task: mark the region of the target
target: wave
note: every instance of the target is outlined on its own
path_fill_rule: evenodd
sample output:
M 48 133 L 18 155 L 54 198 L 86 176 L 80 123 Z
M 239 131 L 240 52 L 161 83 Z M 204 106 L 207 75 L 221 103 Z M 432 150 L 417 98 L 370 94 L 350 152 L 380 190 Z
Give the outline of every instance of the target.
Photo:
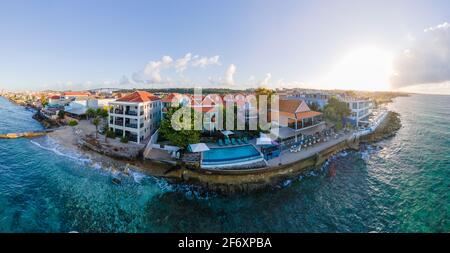
M 80 163 L 84 164 L 93 162 L 90 159 L 82 157 L 81 155 L 72 154 L 66 153 L 68 152 L 61 149 L 60 151 L 59 146 L 55 143 L 54 143 L 49 144 L 53 146 L 54 147 L 49 147 L 45 146 L 40 143 L 33 140 L 30 140 L 31 143 L 45 150 L 50 151 L 60 156 L 66 157 L 76 161 L 82 162 Z

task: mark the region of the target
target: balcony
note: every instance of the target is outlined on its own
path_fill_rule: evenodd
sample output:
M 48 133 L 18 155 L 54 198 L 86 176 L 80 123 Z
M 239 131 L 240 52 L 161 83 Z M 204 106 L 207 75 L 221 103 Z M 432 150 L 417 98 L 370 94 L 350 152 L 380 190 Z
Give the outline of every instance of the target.
M 129 111 L 131 110 L 125 112 L 126 115 L 134 116 L 137 116 L 139 114 L 135 111 Z
M 110 111 L 113 113 L 118 114 L 123 114 L 123 110 L 119 109 L 115 109 Z
M 140 128 L 143 128 L 144 127 L 144 123 L 140 123 Z
M 137 124 L 135 123 L 127 123 L 126 122 L 125 127 L 132 128 L 138 129 L 137 128 Z
M 114 124 L 119 126 L 123 126 L 123 120 L 116 120 Z

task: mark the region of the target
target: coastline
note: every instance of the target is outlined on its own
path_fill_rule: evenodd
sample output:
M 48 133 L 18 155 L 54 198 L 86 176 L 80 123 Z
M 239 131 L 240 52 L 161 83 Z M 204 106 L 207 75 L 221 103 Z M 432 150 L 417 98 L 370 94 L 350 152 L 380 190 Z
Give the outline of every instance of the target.
M 373 143 L 392 136 L 401 126 L 398 113 L 390 112 L 386 118 L 375 132 L 357 139 L 349 139 L 340 142 L 317 153 L 294 162 L 274 167 L 266 167 L 261 169 L 230 171 L 223 171 L 203 169 L 195 169 L 158 162 L 145 160 L 134 159 L 130 160 L 117 158 L 108 156 L 89 149 L 81 145 L 76 134 L 78 127 L 63 126 L 47 133 L 47 136 L 57 144 L 69 151 L 73 151 L 86 157 L 91 161 L 89 165 L 94 166 L 98 165 L 103 168 L 126 175 L 130 175 L 130 170 L 142 173 L 151 176 L 164 179 L 175 184 L 185 184 L 199 186 L 203 189 L 226 194 L 242 192 L 252 192 L 276 186 L 281 182 L 295 177 L 320 166 L 335 154 L 350 149 L 359 150 L 359 143 Z M 49 128 L 39 120 L 46 130 Z
M 247 170 L 233 170 L 225 171 L 202 169 L 194 169 L 182 168 L 168 172 L 165 176 L 168 180 L 178 183 L 183 183 L 200 186 L 205 189 L 225 194 L 260 191 L 268 188 L 272 188 L 286 180 L 295 178 L 304 173 L 314 169 L 324 164 L 331 157 L 341 152 L 348 150 L 360 150 L 360 144 L 375 143 L 383 139 L 393 136 L 401 126 L 399 116 L 399 114 L 390 111 L 388 117 L 381 123 L 376 131 L 362 138 L 350 138 L 340 142 L 315 154 L 300 160 L 279 166 Z
M 245 170 L 223 171 L 203 169 L 195 169 L 148 161 L 134 160 L 123 160 L 107 156 L 82 147 L 78 143 L 75 132 L 77 127 L 74 128 L 67 126 L 49 133 L 48 136 L 64 147 L 70 150 L 76 150 L 90 159 L 93 164 L 100 164 L 101 167 L 106 168 L 128 175 L 130 169 L 151 176 L 164 179 L 175 184 L 183 184 L 199 186 L 203 189 L 224 194 L 243 193 L 254 192 L 273 187 L 286 180 L 294 178 L 304 173 L 319 167 L 334 155 L 347 150 L 359 150 L 361 143 L 374 143 L 391 136 L 402 126 L 399 123 L 399 114 L 390 111 L 389 114 L 376 131 L 370 135 L 359 138 L 347 139 L 317 153 L 301 160 L 275 167 L 267 167 L 259 169 Z

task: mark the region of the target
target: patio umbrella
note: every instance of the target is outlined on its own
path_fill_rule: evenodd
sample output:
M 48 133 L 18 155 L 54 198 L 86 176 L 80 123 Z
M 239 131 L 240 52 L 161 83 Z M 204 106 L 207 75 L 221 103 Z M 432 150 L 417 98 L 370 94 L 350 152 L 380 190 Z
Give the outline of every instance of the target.
M 234 134 L 233 132 L 229 130 L 224 130 L 226 131 L 221 131 L 223 135 L 228 136 Z
M 256 145 L 270 145 L 272 144 L 272 140 L 268 137 L 259 137 L 261 138 L 257 138 L 256 143 Z
M 210 150 L 206 144 L 204 143 L 198 143 L 196 144 L 191 144 L 189 145 L 189 149 L 190 151 L 195 153 L 200 152 L 202 152 Z

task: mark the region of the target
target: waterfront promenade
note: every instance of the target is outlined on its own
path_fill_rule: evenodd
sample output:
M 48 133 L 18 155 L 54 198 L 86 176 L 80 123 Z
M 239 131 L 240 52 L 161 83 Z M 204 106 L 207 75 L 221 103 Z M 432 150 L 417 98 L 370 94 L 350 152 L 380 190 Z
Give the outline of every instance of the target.
M 281 165 L 288 164 L 303 160 L 312 156 L 319 152 L 327 149 L 347 140 L 353 137 L 354 132 L 348 132 L 350 133 L 340 135 L 336 138 L 332 137 L 328 141 L 319 143 L 295 153 L 289 151 L 289 149 L 283 150 L 280 157 L 275 158 L 267 161 L 269 167 L 275 167 L 279 166 L 281 160 Z

